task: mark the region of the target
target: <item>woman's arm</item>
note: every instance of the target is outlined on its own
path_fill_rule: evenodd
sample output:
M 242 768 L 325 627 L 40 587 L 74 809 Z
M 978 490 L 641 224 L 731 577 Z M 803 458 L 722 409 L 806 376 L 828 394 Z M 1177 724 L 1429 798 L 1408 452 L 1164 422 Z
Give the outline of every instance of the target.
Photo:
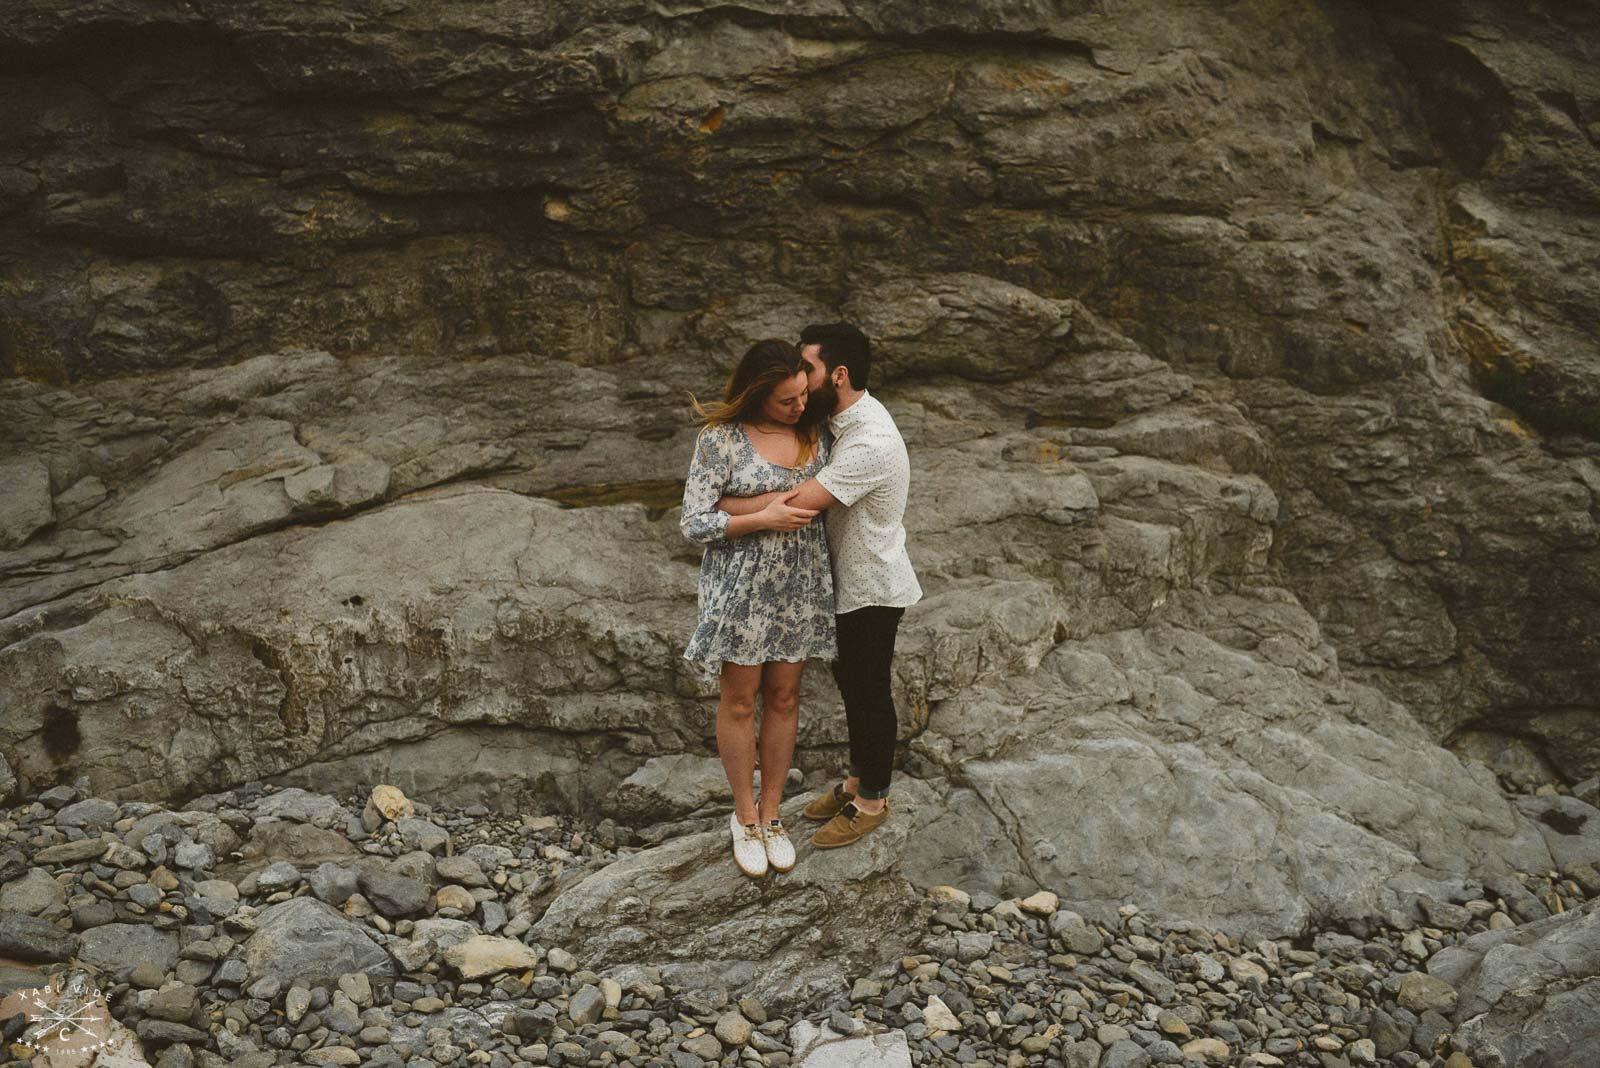
M 748 515 L 762 510 L 774 500 L 781 496 L 780 492 L 775 491 L 751 497 L 740 497 L 724 496 L 717 501 L 715 506 L 718 510 L 734 516 Z
M 764 511 L 754 514 L 728 517 L 727 532 L 727 537 L 735 538 L 763 530 L 773 529 L 769 524 L 770 518 Z
M 767 508 L 775 501 L 782 499 L 792 508 L 809 511 L 812 515 L 840 503 L 815 477 L 808 480 L 795 490 L 782 493 L 775 491 L 751 497 L 722 497 L 716 502 L 715 509 L 736 517 L 755 513 Z
M 697 437 L 695 450 L 685 484 L 680 529 L 686 539 L 705 545 L 721 543 L 736 535 L 729 530 L 732 517 L 715 509 L 715 504 L 727 482 L 731 470 L 732 456 L 720 427 L 711 426 L 703 429 Z
M 732 467 L 732 451 L 721 428 L 707 428 L 697 439 L 696 450 L 686 482 L 680 528 L 685 537 L 700 544 L 715 544 L 763 530 L 794 530 L 803 527 L 816 515 L 815 511 L 791 507 L 787 500 L 794 492 L 784 494 L 772 493 L 751 500 L 765 500 L 761 508 L 735 516 L 716 508 Z
M 724 496 L 716 502 L 716 508 L 733 516 L 747 515 L 758 512 L 785 495 L 777 490 L 768 493 L 747 497 Z M 791 507 L 801 507 L 814 512 L 837 503 L 829 496 L 825 503 L 802 503 L 797 498 L 788 501 Z M 819 446 L 825 455 L 831 449 L 833 442 L 831 431 L 824 427 L 819 432 Z M 809 499 L 811 491 L 817 487 L 812 479 L 799 488 L 807 492 L 802 495 Z

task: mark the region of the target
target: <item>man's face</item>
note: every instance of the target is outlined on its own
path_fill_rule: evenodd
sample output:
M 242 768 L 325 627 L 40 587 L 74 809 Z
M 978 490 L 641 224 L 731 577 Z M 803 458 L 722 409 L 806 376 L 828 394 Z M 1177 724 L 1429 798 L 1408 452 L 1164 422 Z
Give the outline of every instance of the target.
M 808 367 L 808 388 L 812 391 L 819 390 L 826 378 L 826 370 L 820 355 L 821 344 L 803 345 L 800 350 L 802 358 Z
M 821 345 L 803 345 L 800 352 L 806 365 L 809 391 L 808 407 L 811 417 L 818 421 L 825 419 L 834 412 L 838 404 L 838 394 L 836 386 L 828 374 L 820 355 Z M 837 369 L 835 375 L 842 373 Z

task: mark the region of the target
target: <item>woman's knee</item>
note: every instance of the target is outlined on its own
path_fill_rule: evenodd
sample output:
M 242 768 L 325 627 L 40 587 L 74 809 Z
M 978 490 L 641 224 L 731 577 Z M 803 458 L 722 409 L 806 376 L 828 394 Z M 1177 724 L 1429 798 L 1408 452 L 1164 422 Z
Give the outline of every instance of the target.
M 724 692 L 721 696 L 718 708 L 719 715 L 741 721 L 753 718 L 755 707 L 755 694 L 742 692 L 732 693 Z
M 799 709 L 800 697 L 799 686 L 766 686 L 762 692 L 762 706 L 764 714 L 785 715 L 796 715 Z

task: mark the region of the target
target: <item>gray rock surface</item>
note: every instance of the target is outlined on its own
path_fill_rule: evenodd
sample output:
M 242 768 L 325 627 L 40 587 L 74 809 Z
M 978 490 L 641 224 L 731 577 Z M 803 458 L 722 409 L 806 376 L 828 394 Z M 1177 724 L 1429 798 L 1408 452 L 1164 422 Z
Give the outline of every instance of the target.
M 644 823 L 685 815 L 716 800 L 726 799 L 731 803 L 731 790 L 721 761 L 717 757 L 680 753 L 653 757 L 620 783 L 601 805 L 608 814 Z
M 923 921 L 926 911 L 898 869 L 914 829 L 934 814 L 931 790 L 912 780 L 895 793 L 896 816 L 853 847 L 822 851 L 796 828 L 796 867 L 778 880 L 733 879 L 725 862 L 730 851 L 727 827 L 680 838 L 619 860 L 556 896 L 531 931 L 537 940 L 571 949 L 589 966 L 649 965 L 679 984 L 748 988 L 765 1003 L 795 1004 L 840 984 L 852 969 L 876 966 Z M 804 823 L 797 815 L 807 799 L 795 799 L 782 810 L 787 821 Z
M 550 1062 L 735 1060 L 748 1066 L 966 1063 L 1062 1065 L 1317 1062 L 1441 1064 L 1452 1045 L 1485 1065 L 1546 1065 L 1592 1038 L 1590 933 L 1600 878 L 1589 866 L 1510 873 L 1448 899 L 1422 895 L 1423 925 L 1358 922 L 1250 942 L 1197 923 L 1168 926 L 1130 901 L 1089 924 L 1058 891 L 1013 877 L 1010 896 L 946 885 L 918 894 L 899 879 L 909 845 L 940 812 L 931 788 L 912 782 L 900 791 L 896 816 L 861 845 L 823 855 L 804 845 L 796 871 L 758 883 L 737 874 L 721 831 L 656 846 L 608 818 L 596 824 L 396 798 L 449 836 L 455 853 L 439 859 L 416 849 L 394 823 L 361 824 L 369 792 L 287 800 L 341 813 L 365 866 L 382 864 L 402 879 L 483 875 L 470 918 L 453 919 L 437 898 L 420 918 L 400 915 L 358 892 L 337 912 L 308 894 L 320 868 L 280 861 L 296 881 L 271 887 L 245 858 L 239 883 L 166 869 L 153 846 L 189 831 L 212 838 L 212 821 L 241 835 L 244 854 L 276 840 L 299 859 L 328 848 L 330 831 L 279 818 L 281 788 L 260 784 L 192 799 L 183 813 L 128 800 L 127 817 L 154 830 L 113 876 L 125 890 L 95 876 L 96 856 L 0 865 L 0 880 L 34 871 L 76 887 L 65 929 L 34 917 L 0 916 L 4 950 L 88 948 L 110 1010 L 160 1066 L 266 1068 L 302 1045 L 304 1063 L 454 1063 L 465 1050 L 512 1068 Z M 73 824 L 84 789 L 55 786 L 47 802 L 17 806 L 0 826 L 0 858 L 82 832 Z M 350 940 L 390 953 L 404 975 L 345 971 L 362 953 Z M 43 969 L 13 963 L 0 968 L 0 992 L 45 984 Z M 1520 926 L 1507 913 L 1532 914 L 1535 901 L 1545 916 Z M 259 960 L 271 941 L 279 943 L 264 975 Z M 622 929 L 633 922 L 652 936 L 642 941 Z M 677 871 L 675 845 L 694 865 Z M 238 1028 L 206 1026 L 218 1014 Z M 580 955 L 542 938 L 553 933 Z
M 84 962 L 108 971 L 127 968 L 147 963 L 163 971 L 171 970 L 178 960 L 180 949 L 178 936 L 175 931 L 161 930 L 141 923 L 110 923 L 90 928 L 81 935 L 77 956 Z
M 1064 885 L 1099 908 L 1121 900 L 1130 879 L 1163 908 L 1274 932 L 1294 929 L 1313 916 L 1397 915 L 1410 891 L 1547 860 L 1546 842 L 1500 798 L 1490 779 L 1435 747 L 1400 705 L 1344 677 L 1317 623 L 1287 590 L 1263 583 L 1277 498 L 1260 478 L 1085 444 L 1058 429 L 993 431 L 1038 383 L 975 388 L 949 380 L 901 390 L 897 403 L 930 507 L 911 518 L 929 595 L 908 617 L 896 672 L 911 771 L 929 778 L 948 809 L 906 870 L 915 881 L 948 883 L 964 865 L 992 891 L 1006 874 Z M 122 604 L 150 604 L 145 623 L 131 630 L 123 609 L 93 613 L 68 634 L 25 638 L 7 652 L 29 674 L 92 656 L 106 680 L 125 675 L 153 651 L 127 644 L 137 632 L 187 665 L 178 676 L 139 688 L 139 701 L 163 700 L 177 723 L 192 714 L 192 693 L 225 693 L 237 713 L 207 724 L 205 745 L 161 748 L 133 736 L 108 773 L 133 789 L 162 769 L 168 780 L 208 784 L 219 748 L 258 773 L 306 783 L 332 776 L 381 777 L 406 789 L 508 805 L 546 799 L 581 807 L 607 795 L 641 765 L 602 739 L 620 736 L 646 752 L 707 745 L 707 693 L 677 658 L 673 642 L 692 611 L 693 570 L 670 519 L 634 507 L 569 509 L 489 488 L 446 488 L 323 526 L 262 534 L 163 571 L 112 580 Z M 461 579 L 431 594 L 429 613 L 460 621 L 448 647 L 412 627 L 415 591 L 393 581 L 417 558 Z M 842 743 L 842 720 L 822 671 L 810 673 L 803 748 Z M 364 693 L 420 686 L 439 713 L 372 722 Z M 1124 348 L 1098 360 L 1099 375 L 1179 377 Z M 341 632 L 314 623 L 330 588 L 348 603 Z M 530 675 L 520 642 L 569 651 Z M 203 654 L 171 613 L 214 621 Z M 116 698 L 82 712 L 114 731 Z M 1146 844 L 1163 839 L 1191 862 L 1172 866 Z M 303 606 L 287 612 L 250 592 L 270 588 Z M 1214 885 L 1239 879 L 1243 896 L 1217 896 Z M 1069 543 L 1056 577 L 1038 570 Z M 1288 843 L 1328 842 L 1309 858 Z M 522 542 L 502 537 L 506 529 L 539 531 Z M 348 739 L 327 753 L 319 738 Z M 609 658 L 600 676 L 589 651 Z
M 1453 1017 L 1457 1025 L 1457 1041 L 1474 1063 L 1507 1068 L 1544 1068 L 1581 1063 L 1600 1047 L 1600 903 L 1592 901 L 1576 909 L 1517 928 L 1474 935 L 1455 949 L 1447 970 L 1458 977 L 1459 999 Z
M 1447 902 L 1514 869 L 1555 869 L 1588 856 L 1583 838 L 1506 803 L 1488 772 L 1437 747 L 1470 729 L 1462 748 L 1525 780 L 1600 772 L 1594 606 L 1600 599 L 1595 257 L 1592 14 L 1491 1 L 1186 9 L 1140 0 L 1118 10 L 1024 4 L 670 6 L 489 4 L 446 14 L 409 0 L 327 22 L 299 4 L 21 3 L 0 26 L 0 53 L 27 75 L 0 92 L 0 462 L 8 509 L 0 539 L 0 755 L 26 798 L 83 774 L 108 802 L 193 795 L 259 779 L 309 789 L 384 781 L 436 799 L 589 814 L 654 758 L 712 758 L 712 692 L 678 657 L 692 618 L 695 557 L 672 521 L 692 436 L 684 393 L 713 389 L 745 343 L 848 314 L 879 340 L 879 393 L 904 429 L 915 465 L 910 541 L 928 598 L 906 616 L 896 671 L 908 784 L 921 778 L 925 844 L 897 870 L 915 882 L 1056 885 L 1096 921 L 1138 886 L 1142 905 L 1251 934 L 1297 933 L 1311 923 L 1410 919 L 1420 893 Z M 283 797 L 282 828 L 254 844 L 205 842 L 223 878 L 344 859 L 333 817 Z M 837 771 L 844 724 L 825 671 L 808 672 L 799 763 Z M 145 828 L 106 858 L 124 871 L 143 866 Z M 416 881 L 383 906 L 420 914 Z
M 65 897 L 64 889 L 43 868 L 33 867 L 9 880 L 0 889 L 0 910 L 32 917 L 48 917 L 58 914 L 63 908 Z
M 825 1027 L 818 1027 L 808 1021 L 802 1021 L 790 1030 L 789 1039 L 794 1048 L 794 1065 L 798 1068 L 909 1068 L 913 1064 L 904 1033 L 898 1030 L 858 1035 L 840 1035 Z
M 361 971 L 371 977 L 391 977 L 396 971 L 390 955 L 362 928 L 325 903 L 309 897 L 297 897 L 269 907 L 261 912 L 256 930 L 247 943 L 244 958 L 252 977 L 274 976 L 284 979 L 299 979 L 314 985 L 333 985 L 342 974 Z
M 346 818 L 342 807 L 333 798 L 292 787 L 265 798 L 257 808 L 261 816 L 312 824 L 324 828 L 330 827 Z
M 37 531 L 51 526 L 54 520 L 50 488 L 50 472 L 45 465 L 33 459 L 0 463 L 0 499 L 6 500 L 6 507 L 0 518 L 0 549 L 15 549 L 21 546 Z
M 65 962 L 79 950 L 79 936 L 54 924 L 36 917 L 14 912 L 2 912 L 0 916 L 0 956 L 23 961 L 52 962 Z

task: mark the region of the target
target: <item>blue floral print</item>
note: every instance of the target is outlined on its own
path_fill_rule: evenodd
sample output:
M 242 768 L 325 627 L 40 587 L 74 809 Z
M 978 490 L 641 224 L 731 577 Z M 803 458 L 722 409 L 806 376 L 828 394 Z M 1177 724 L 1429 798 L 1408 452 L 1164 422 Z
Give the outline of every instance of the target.
M 788 468 L 762 458 L 740 423 L 708 426 L 700 433 L 686 483 L 680 527 L 686 538 L 706 546 L 698 580 L 698 622 L 683 657 L 713 667 L 725 661 L 743 665 L 837 657 L 833 587 L 823 514 L 796 531 L 758 531 L 732 540 L 726 536 L 730 516 L 714 508 L 721 496 L 745 497 L 794 489 L 826 466 L 832 436 L 823 428 L 816 456 L 799 468 Z

